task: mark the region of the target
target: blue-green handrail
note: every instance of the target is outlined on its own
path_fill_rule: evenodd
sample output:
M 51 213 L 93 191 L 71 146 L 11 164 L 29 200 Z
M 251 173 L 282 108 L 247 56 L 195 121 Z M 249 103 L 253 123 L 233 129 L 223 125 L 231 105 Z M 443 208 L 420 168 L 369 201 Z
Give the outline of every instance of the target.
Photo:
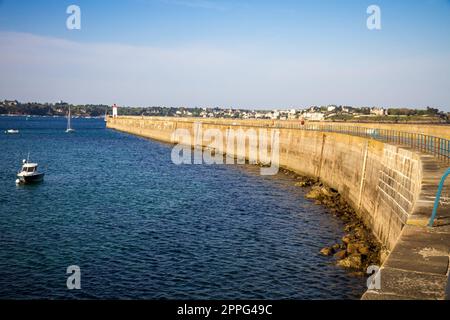
M 440 182 L 439 185 L 435 200 L 433 209 L 432 213 L 428 226 L 431 227 L 433 226 L 435 218 L 436 218 L 437 211 L 439 204 L 440 199 L 444 183 L 447 177 L 450 173 L 450 169 L 449 167 L 442 177 Z

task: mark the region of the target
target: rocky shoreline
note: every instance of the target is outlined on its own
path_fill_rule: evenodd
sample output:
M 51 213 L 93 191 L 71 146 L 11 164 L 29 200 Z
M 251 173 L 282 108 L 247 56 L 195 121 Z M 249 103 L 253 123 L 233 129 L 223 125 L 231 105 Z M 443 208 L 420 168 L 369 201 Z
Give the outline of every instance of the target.
M 373 265 L 380 265 L 382 248 L 380 244 L 372 234 L 365 226 L 361 219 L 357 215 L 355 211 L 336 190 L 332 189 L 316 179 L 298 175 L 288 170 L 284 169 L 280 171 L 287 175 L 294 175 L 294 179 L 299 180 L 295 184 L 296 186 L 309 189 L 305 198 L 312 200 L 317 204 L 327 207 L 333 215 L 341 219 L 345 224 L 343 237 L 339 243 L 332 244 L 321 249 L 320 254 L 332 258 L 338 266 L 355 271 L 354 273 L 365 274 L 368 266 Z

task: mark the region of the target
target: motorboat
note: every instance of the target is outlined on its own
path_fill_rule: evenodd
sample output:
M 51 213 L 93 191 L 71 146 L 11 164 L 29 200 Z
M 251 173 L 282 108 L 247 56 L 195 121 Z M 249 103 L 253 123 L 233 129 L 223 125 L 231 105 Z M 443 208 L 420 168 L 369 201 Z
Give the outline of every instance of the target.
M 7 134 L 18 134 L 19 132 L 19 130 L 13 129 L 9 129 L 4 132 Z
M 16 183 L 19 184 L 26 184 L 37 183 L 43 181 L 44 177 L 45 174 L 42 172 L 38 172 L 38 164 L 36 163 L 31 163 L 27 160 L 24 159 L 23 162 L 21 170 L 17 175 L 17 178 Z

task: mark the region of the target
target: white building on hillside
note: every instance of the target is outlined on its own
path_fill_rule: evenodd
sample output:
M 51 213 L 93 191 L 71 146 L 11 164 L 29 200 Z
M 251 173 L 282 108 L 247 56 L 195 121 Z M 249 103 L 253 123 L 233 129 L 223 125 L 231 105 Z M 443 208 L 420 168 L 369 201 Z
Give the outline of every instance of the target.
M 303 118 L 306 120 L 315 121 L 320 121 L 324 120 L 325 116 L 325 114 L 324 113 L 316 112 L 307 112 L 303 114 Z
M 370 113 L 375 115 L 380 116 L 388 115 L 387 109 L 382 108 L 378 108 L 374 107 L 375 108 L 371 108 Z

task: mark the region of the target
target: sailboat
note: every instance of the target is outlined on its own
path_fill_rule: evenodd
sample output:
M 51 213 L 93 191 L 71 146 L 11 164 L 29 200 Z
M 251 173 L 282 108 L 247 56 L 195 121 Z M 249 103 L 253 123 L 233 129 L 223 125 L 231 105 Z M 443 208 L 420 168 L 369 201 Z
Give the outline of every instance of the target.
M 70 105 L 69 107 L 68 117 L 67 126 L 66 133 L 71 133 L 75 132 L 75 130 L 71 128 L 71 114 Z
M 108 118 L 107 112 L 107 108 L 105 111 L 104 121 L 107 122 L 107 116 Z

